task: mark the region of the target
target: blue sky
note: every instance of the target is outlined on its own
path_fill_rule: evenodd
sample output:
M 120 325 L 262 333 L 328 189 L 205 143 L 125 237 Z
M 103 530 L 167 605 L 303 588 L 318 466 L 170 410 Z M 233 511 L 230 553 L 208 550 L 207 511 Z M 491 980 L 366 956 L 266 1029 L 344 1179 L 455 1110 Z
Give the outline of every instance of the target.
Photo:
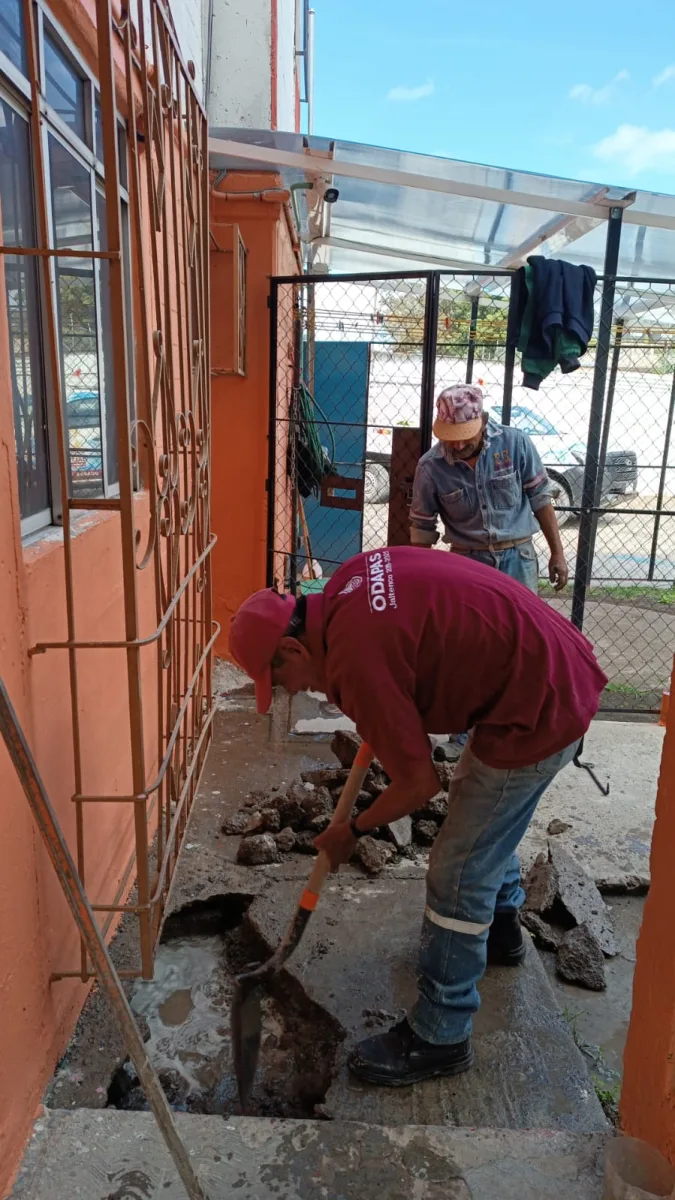
M 569 0 L 562 5 L 525 0 L 311 0 L 316 12 L 315 134 L 521 169 L 675 193 L 675 4 L 670 0 Z

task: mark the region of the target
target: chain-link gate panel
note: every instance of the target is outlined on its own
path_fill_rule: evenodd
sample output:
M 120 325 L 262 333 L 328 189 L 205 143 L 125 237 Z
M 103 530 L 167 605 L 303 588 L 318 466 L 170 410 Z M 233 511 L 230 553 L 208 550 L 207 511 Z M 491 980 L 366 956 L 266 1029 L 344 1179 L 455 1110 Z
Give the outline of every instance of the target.
M 270 579 L 291 589 L 319 589 L 341 563 L 363 549 L 386 545 L 389 539 L 392 454 L 397 430 L 407 430 L 413 451 L 407 474 L 411 483 L 422 442 L 423 353 L 428 276 L 346 280 L 326 278 L 300 282 L 275 282 L 272 301 L 274 379 L 270 477 L 274 492 L 270 525 Z
M 529 434 L 549 474 L 570 575 L 568 588 L 556 595 L 548 580 L 548 548 L 542 534 L 536 535 L 541 596 L 586 631 L 609 678 L 602 709 L 613 711 L 657 711 L 670 673 L 675 635 L 675 539 L 671 437 L 675 396 L 675 283 L 611 281 L 612 296 L 603 278 L 597 281 L 595 334 L 578 370 L 566 375 L 556 370 L 534 391 L 523 387 L 519 356 L 506 342 L 512 278 L 509 273 L 429 273 L 415 276 L 337 277 L 273 281 L 273 389 L 270 434 L 270 479 L 274 479 L 269 528 L 269 579 L 293 590 L 318 590 L 341 562 L 358 551 L 407 542 L 410 493 L 416 462 L 430 444 L 434 396 L 450 383 L 480 383 L 490 415 Z

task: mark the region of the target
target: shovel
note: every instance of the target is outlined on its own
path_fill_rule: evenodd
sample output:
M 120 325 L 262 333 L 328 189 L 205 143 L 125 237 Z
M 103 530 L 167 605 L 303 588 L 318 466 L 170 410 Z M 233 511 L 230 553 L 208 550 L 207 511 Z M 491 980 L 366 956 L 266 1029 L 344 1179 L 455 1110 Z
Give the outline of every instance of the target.
M 311 916 L 317 905 L 325 879 L 330 871 L 329 859 L 324 852 L 320 851 L 299 901 L 297 909 L 278 948 L 268 961 L 255 969 L 240 975 L 236 979 L 231 1014 L 231 1027 L 234 1064 L 242 1113 L 245 1113 L 249 1093 L 255 1076 L 259 1054 L 262 1022 L 261 1002 L 262 988 L 281 968 L 299 944 Z M 349 821 L 355 802 L 373 758 L 372 750 L 363 742 L 359 749 L 335 809 L 331 824 Z

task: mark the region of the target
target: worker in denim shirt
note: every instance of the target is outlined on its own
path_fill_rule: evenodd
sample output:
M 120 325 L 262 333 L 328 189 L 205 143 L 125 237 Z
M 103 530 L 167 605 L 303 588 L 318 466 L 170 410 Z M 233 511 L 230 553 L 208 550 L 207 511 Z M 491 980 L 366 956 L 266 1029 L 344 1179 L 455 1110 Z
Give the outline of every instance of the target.
M 410 516 L 412 545 L 432 547 L 438 540 L 437 519 L 439 514 L 445 527 L 444 539 L 453 551 L 495 567 L 536 592 L 538 575 L 537 558 L 532 539 L 540 527 L 550 549 L 549 577 L 557 592 L 567 585 L 568 571 L 552 501 L 550 481 L 529 435 L 519 430 L 497 424 L 484 412 L 482 388 L 474 385 L 454 385 L 441 392 L 437 401 L 437 417 L 433 427 L 438 443 L 419 460 L 415 476 Z

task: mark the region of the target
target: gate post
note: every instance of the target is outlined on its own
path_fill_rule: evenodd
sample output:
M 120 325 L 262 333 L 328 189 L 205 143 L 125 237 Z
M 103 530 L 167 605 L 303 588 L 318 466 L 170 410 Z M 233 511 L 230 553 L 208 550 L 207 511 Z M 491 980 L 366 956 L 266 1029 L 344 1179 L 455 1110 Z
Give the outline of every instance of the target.
M 269 414 L 268 437 L 268 475 L 266 483 L 267 501 L 267 587 L 274 587 L 274 557 L 276 498 L 276 444 L 278 339 L 278 282 L 273 276 L 270 282 L 270 294 L 268 299 L 270 324 L 269 345 L 270 360 L 269 365 Z
M 609 211 L 600 316 L 598 332 L 583 486 L 581 515 L 571 615 L 572 623 L 581 631 L 583 624 L 587 591 L 591 580 L 595 538 L 598 516 L 596 509 L 596 490 L 599 473 L 604 401 L 614 305 L 614 301 L 623 215 L 623 208 L 613 204 Z
M 428 273 L 425 303 L 425 313 L 423 339 L 423 354 L 421 388 L 420 439 L 420 454 L 423 455 L 431 446 L 433 420 L 435 375 L 437 347 L 440 289 L 440 271 Z

